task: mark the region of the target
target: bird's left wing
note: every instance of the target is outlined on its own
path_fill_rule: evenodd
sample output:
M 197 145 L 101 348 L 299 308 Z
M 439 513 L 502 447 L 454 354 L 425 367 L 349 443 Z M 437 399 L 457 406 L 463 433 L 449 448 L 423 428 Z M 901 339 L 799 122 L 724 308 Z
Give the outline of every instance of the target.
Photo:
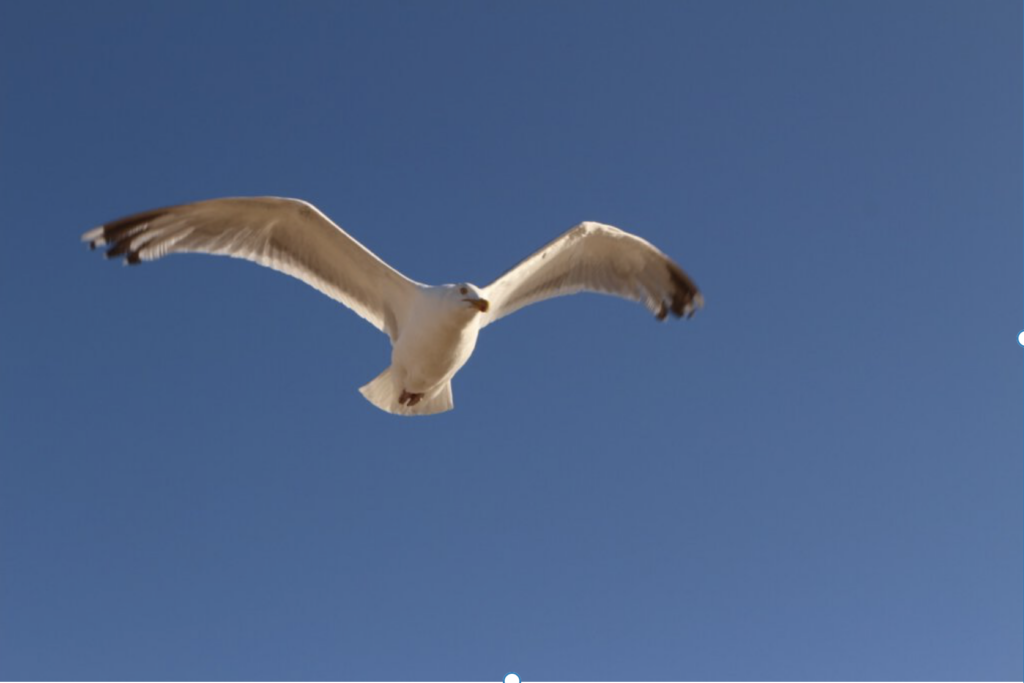
M 107 245 L 106 257 L 123 256 L 128 265 L 157 259 L 171 253 L 192 252 L 231 256 L 249 260 L 297 278 L 350 308 L 393 339 L 397 336 L 398 323 L 419 286 L 388 265 L 350 236 L 312 205 L 301 200 L 271 197 L 216 199 L 147 211 L 107 223 L 85 233 L 82 238 L 93 248 Z
M 678 265 L 645 240 L 614 227 L 587 221 L 571 229 L 520 263 L 484 289 L 481 295 L 491 303 L 481 328 L 527 305 L 553 297 L 589 291 L 613 295 L 643 303 L 660 321 L 670 313 L 677 317 L 690 316 L 703 305 L 703 298 L 695 284 Z

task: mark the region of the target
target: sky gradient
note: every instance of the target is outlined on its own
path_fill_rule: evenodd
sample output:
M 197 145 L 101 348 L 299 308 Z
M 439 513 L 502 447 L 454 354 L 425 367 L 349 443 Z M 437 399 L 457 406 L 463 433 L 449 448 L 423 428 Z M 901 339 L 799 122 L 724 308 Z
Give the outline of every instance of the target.
M 1022 5 L 1017 2 L 646 2 L 642 3 L 6 2 L 0 5 L 0 199 L 6 243 L 0 264 L 0 679 L 499 680 L 510 669 L 529 680 L 1020 680 L 1024 675 L 1024 552 L 1022 291 Z M 643 236 L 677 260 L 703 289 L 707 306 L 690 321 L 657 323 L 640 305 L 588 294 L 528 307 L 483 331 L 474 357 L 453 381 L 455 411 L 417 420 L 383 414 L 356 391 L 390 362 L 386 336 L 303 283 L 238 260 L 184 255 L 126 270 L 80 244 L 81 232 L 129 212 L 219 196 L 264 194 L 305 198 L 409 278 L 428 283 L 470 281 L 482 286 L 580 220 L 607 222 Z

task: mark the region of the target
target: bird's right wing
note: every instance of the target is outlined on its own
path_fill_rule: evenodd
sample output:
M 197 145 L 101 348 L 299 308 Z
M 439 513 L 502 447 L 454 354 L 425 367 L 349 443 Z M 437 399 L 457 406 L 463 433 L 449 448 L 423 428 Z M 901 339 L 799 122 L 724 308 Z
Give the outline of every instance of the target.
M 92 248 L 107 246 L 106 257 L 124 256 L 128 265 L 157 259 L 171 253 L 194 252 L 243 258 L 295 277 L 345 305 L 394 339 L 400 322 L 420 286 L 392 268 L 350 236 L 312 205 L 301 200 L 271 197 L 216 199 L 152 210 L 112 221 L 87 232 L 82 237 Z
M 697 286 L 678 265 L 647 241 L 612 226 L 589 222 L 585 222 L 571 229 L 518 264 L 484 289 L 483 296 L 490 302 L 490 309 L 482 323 L 483 327 L 530 304 L 555 297 L 587 291 L 607 294 L 639 302 L 645 306 L 661 321 L 671 314 L 676 317 L 689 317 L 703 305 L 703 298 Z

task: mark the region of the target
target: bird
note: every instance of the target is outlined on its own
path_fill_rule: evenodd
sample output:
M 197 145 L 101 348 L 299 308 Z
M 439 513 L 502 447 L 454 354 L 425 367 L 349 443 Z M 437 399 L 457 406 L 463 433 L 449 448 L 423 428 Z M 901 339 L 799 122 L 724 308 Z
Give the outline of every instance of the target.
M 612 226 L 582 221 L 482 288 L 468 282 L 429 286 L 406 277 L 363 246 L 312 204 L 300 199 L 263 196 L 218 198 L 154 209 L 107 222 L 81 235 L 91 250 L 106 246 L 106 258 L 122 257 L 125 265 L 136 265 L 175 253 L 204 253 L 245 259 L 299 279 L 354 311 L 389 337 L 392 346 L 391 365 L 359 390 L 370 403 L 388 413 L 405 416 L 438 414 L 454 408 L 451 380 L 473 354 L 480 330 L 528 305 L 555 297 L 587 291 L 617 296 L 643 304 L 660 322 L 669 316 L 690 318 L 704 304 L 703 296 L 693 281 L 673 260 L 642 238 Z

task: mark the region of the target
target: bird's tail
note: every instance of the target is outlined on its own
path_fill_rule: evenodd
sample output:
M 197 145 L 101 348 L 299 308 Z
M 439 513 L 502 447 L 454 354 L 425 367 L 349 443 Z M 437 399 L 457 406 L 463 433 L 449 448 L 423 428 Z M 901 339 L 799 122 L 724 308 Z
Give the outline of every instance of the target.
M 445 383 L 442 387 L 429 394 L 425 395 L 419 402 L 412 406 L 404 405 L 398 402 L 404 389 L 390 366 L 372 381 L 360 388 L 360 393 L 370 402 L 377 407 L 389 413 L 401 415 L 429 415 L 448 411 L 454 407 L 450 381 Z

